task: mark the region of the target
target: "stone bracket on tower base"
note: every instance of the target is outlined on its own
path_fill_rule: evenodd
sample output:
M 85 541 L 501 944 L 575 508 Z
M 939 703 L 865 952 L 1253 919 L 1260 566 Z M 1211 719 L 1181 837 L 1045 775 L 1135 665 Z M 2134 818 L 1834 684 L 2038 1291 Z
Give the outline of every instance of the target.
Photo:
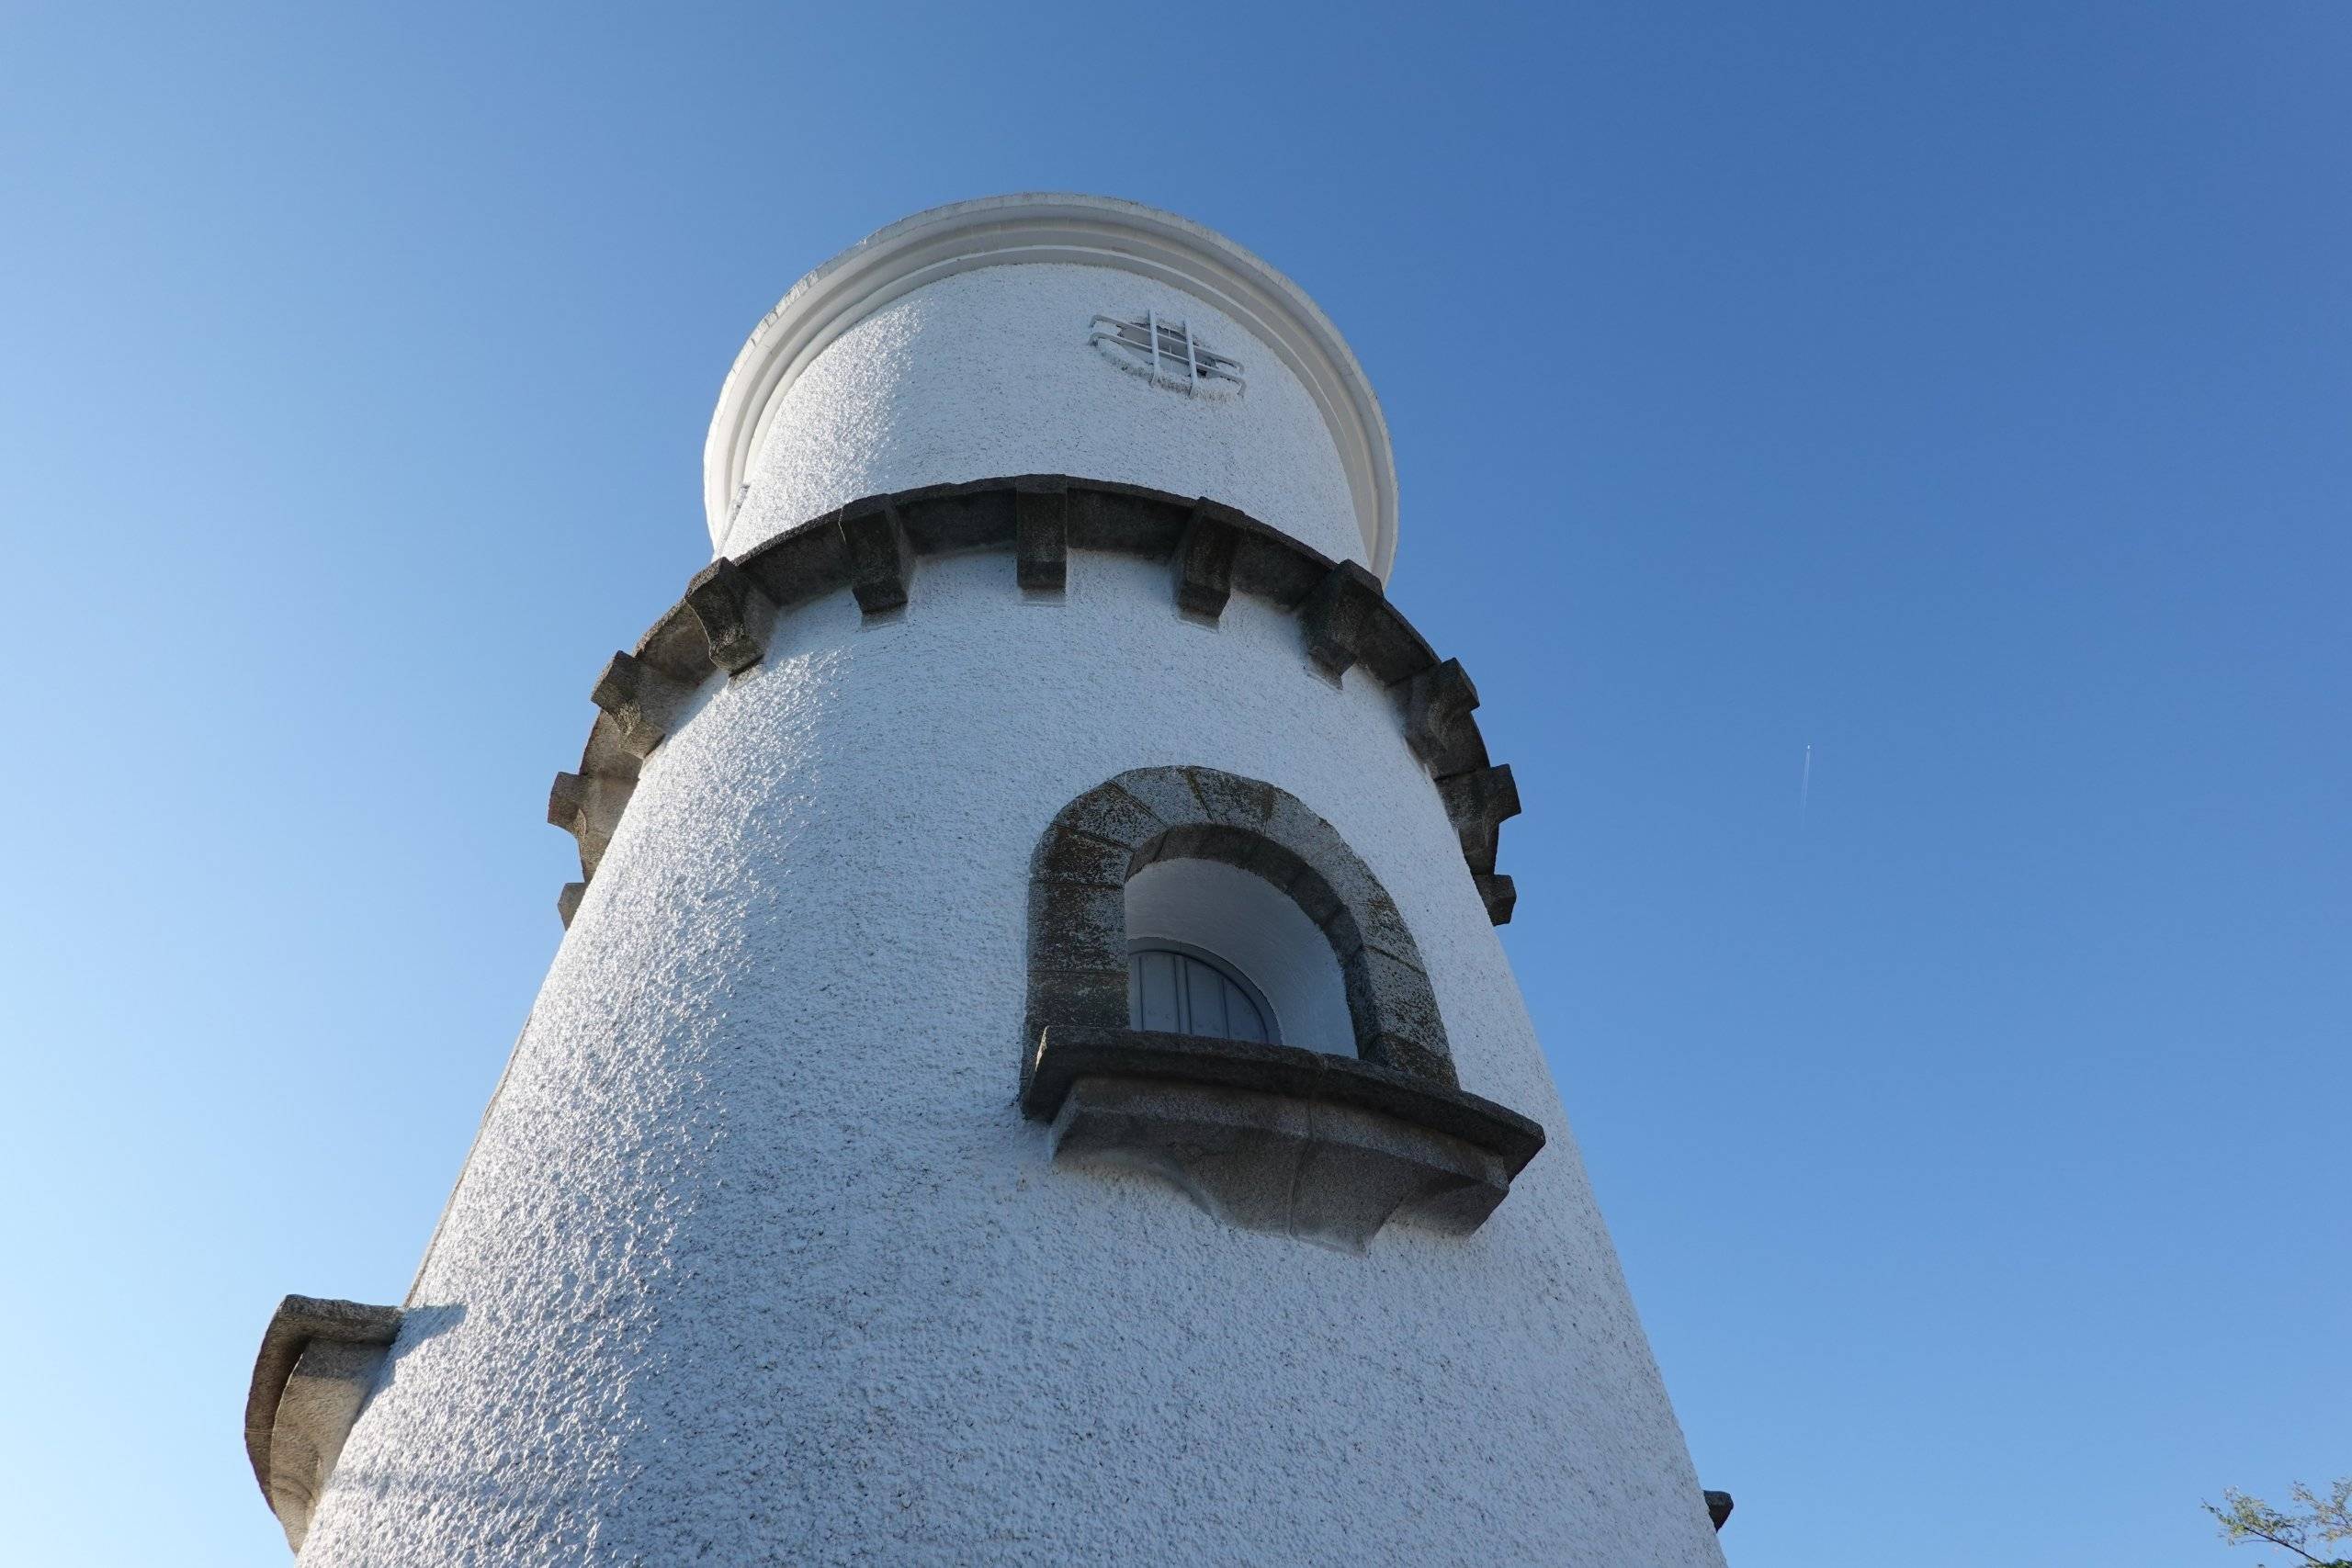
M 255 1476 L 293 1551 L 300 1552 L 320 1497 L 398 1333 L 402 1314 L 395 1308 L 290 1295 L 282 1300 L 265 1333 L 254 1367 L 245 1414 L 245 1444 Z
M 1045 1031 L 1023 1083 L 1022 1107 L 1032 1118 L 1049 1121 L 1056 1163 L 1141 1169 L 1170 1180 L 1207 1212 L 1234 1225 L 1359 1252 L 1393 1219 L 1458 1235 L 1476 1231 L 1508 1194 L 1511 1181 L 1544 1143 L 1541 1125 L 1489 1100 L 1353 1058 L 1284 1046 L 1137 1031 L 1053 1027 Z

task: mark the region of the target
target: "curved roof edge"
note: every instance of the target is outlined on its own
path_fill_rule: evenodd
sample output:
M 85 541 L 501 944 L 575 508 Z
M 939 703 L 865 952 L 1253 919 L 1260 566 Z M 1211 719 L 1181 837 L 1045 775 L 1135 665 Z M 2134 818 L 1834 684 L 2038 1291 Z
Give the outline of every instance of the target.
M 1303 289 L 1258 257 L 1218 233 L 1170 213 L 1114 197 L 1032 192 L 954 203 L 910 216 L 874 233 L 805 276 L 753 330 L 722 386 L 705 446 L 705 508 L 714 542 L 719 545 L 774 408 L 808 365 L 843 332 L 896 299 L 937 279 L 983 266 L 1025 262 L 1075 263 L 1121 268 L 1181 288 L 1225 311 L 1270 345 L 1314 399 L 1342 461 L 1370 566 L 1385 581 L 1394 561 L 1397 528 L 1396 478 L 1385 417 L 1366 376 L 1337 329 Z

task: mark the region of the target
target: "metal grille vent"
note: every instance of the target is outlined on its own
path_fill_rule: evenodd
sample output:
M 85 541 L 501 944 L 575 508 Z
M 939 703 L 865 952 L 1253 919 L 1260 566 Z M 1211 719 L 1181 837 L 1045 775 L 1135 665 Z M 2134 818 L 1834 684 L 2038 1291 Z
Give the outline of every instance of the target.
M 1154 384 L 1181 389 L 1191 395 L 1205 389 L 1239 391 L 1247 388 L 1238 362 L 1212 351 L 1201 344 L 1185 321 L 1166 320 L 1148 310 L 1144 318 L 1133 321 L 1099 314 L 1091 321 L 1089 342 L 1126 368 L 1148 377 Z

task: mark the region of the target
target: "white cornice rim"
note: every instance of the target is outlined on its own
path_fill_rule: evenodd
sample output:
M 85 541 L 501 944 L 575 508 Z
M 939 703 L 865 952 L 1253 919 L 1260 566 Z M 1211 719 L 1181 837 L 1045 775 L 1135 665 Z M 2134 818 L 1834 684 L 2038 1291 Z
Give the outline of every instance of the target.
M 762 320 L 740 352 L 721 389 L 704 451 L 706 509 L 714 543 L 721 547 L 753 457 L 783 394 L 822 350 L 856 322 L 918 287 L 978 266 L 1055 261 L 1114 267 L 1158 279 L 1204 299 L 1268 344 L 1313 397 L 1341 459 L 1371 569 L 1385 581 L 1394 561 L 1397 527 L 1396 478 L 1385 421 L 1368 378 L 1336 327 L 1301 288 L 1256 255 L 1210 230 L 1171 213 L 1116 198 L 1062 193 L 1024 193 L 954 203 L 913 215 L 879 231 L 810 272 Z

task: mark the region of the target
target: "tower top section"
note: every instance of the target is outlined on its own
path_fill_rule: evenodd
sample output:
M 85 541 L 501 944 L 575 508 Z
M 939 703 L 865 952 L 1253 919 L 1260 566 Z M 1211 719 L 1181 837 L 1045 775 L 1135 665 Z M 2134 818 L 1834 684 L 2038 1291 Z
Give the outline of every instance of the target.
M 1278 498 L 1255 492 L 1314 481 L 1282 476 L 1329 468 L 1328 505 L 1301 504 L 1360 536 L 1313 541 L 1357 558 L 1385 580 L 1394 560 L 1397 526 L 1396 477 L 1385 422 L 1367 378 L 1336 327 L 1297 284 L 1226 237 L 1167 211 L 1110 197 L 1033 192 L 956 203 L 910 216 L 871 235 L 805 276 L 752 333 L 723 384 L 704 451 L 706 509 L 716 548 L 739 551 L 805 513 L 857 499 L 808 472 L 837 465 L 842 449 L 880 443 L 911 450 L 908 432 L 926 420 L 962 426 L 923 440 L 919 470 L 865 485 L 874 491 L 1026 471 L 1064 471 L 1213 496 L 1306 535 L 1312 523 L 1284 524 Z M 876 321 L 911 295 L 980 269 L 1038 265 L 1107 269 L 1140 282 L 1082 285 L 1096 314 L 1059 321 L 1082 302 L 1075 293 L 1052 312 L 1051 344 L 1009 341 L 960 359 L 955 349 L 978 339 Z M 951 380 L 929 394 L 935 407 L 910 407 L 896 390 L 875 394 L 873 369 L 811 374 L 827 349 L 863 328 L 867 338 L 899 344 L 892 375 L 903 378 L 932 367 Z M 1236 424 L 1136 429 L 1136 398 L 1176 387 L 1201 421 L 1225 402 Z M 1089 403 L 1061 396 L 1063 378 L 1106 358 L 1136 375 Z M 1303 461 L 1298 446 L 1328 438 L 1330 455 Z M 1057 355 L 1043 376 L 1022 363 L 1030 353 Z M 1188 440 L 1202 450 L 1180 461 L 1162 451 Z M 768 448 L 790 443 L 805 450 L 780 457 Z M 1009 296 L 992 310 L 1031 309 Z M 1023 422 L 1002 423 L 1002 408 L 1021 410 Z M 749 504 L 776 515 L 741 518 Z M 871 406 L 838 412 L 863 397 Z

